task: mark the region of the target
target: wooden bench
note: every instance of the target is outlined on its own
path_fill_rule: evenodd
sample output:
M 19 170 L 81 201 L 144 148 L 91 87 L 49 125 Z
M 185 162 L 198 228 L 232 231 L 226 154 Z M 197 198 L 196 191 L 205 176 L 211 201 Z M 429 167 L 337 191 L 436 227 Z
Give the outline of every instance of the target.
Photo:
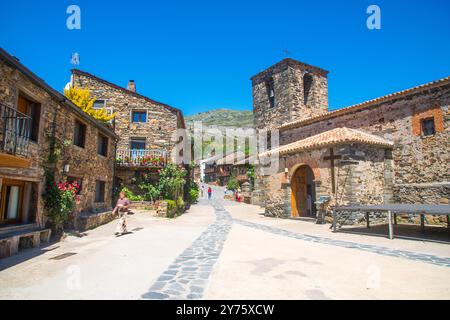
M 49 242 L 51 234 L 51 230 L 47 229 L 33 228 L 34 229 L 29 229 L 13 231 L 0 234 L 0 258 L 8 257 L 17 253 L 21 249 L 32 247 L 39 247 L 41 242 Z
M 421 227 L 423 233 L 425 230 L 425 216 L 426 214 L 447 216 L 447 226 L 450 230 L 450 205 L 419 204 L 395 204 L 363 205 L 351 204 L 344 206 L 338 206 L 333 208 L 333 225 L 332 223 L 333 232 L 337 232 L 338 219 L 342 214 L 355 212 L 366 213 L 366 220 L 367 228 L 370 228 L 369 217 L 370 217 L 369 212 L 380 212 L 387 213 L 388 218 L 389 236 L 390 240 L 394 238 L 394 216 L 398 214 L 411 214 L 420 215 Z M 341 223 L 341 228 L 343 224 Z

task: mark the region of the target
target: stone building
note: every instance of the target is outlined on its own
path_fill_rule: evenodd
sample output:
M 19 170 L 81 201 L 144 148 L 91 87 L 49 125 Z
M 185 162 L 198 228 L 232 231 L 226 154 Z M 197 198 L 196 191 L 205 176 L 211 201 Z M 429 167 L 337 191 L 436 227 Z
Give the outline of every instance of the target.
M 0 127 L 0 184 L 1 188 L 0 221 L 0 233 L 14 231 L 16 227 L 23 231 L 28 228 L 42 228 L 46 225 L 42 196 L 45 189 L 44 183 L 46 170 L 54 173 L 56 181 L 77 181 L 81 186 L 77 208 L 77 212 L 103 211 L 112 207 L 113 172 L 116 135 L 110 127 L 90 117 L 19 62 L 19 60 L 0 48 L 0 104 L 1 108 Z M 57 155 L 54 161 L 49 161 L 49 154 Z M 56 152 L 51 149 L 52 142 L 56 142 Z
M 185 129 L 185 123 L 181 110 L 156 101 L 137 93 L 135 81 L 130 80 L 126 89 L 86 72 L 73 69 L 71 81 L 72 85 L 90 89 L 92 95 L 97 98 L 93 108 L 105 108 L 110 112 L 116 114 L 113 123 L 115 133 L 120 137 L 117 143 L 116 166 L 116 181 L 118 185 L 122 184 L 137 191 L 131 180 L 143 170 L 147 172 L 153 172 L 155 180 L 159 179 L 157 169 L 163 166 L 173 158 L 172 151 L 177 141 L 175 136 L 176 129 Z
M 275 129 L 279 135 L 279 146 L 260 155 L 265 156 L 273 155 L 279 162 L 277 172 L 258 178 L 257 189 L 264 194 L 266 215 L 282 217 L 314 217 L 316 210 L 315 201 L 321 196 L 330 197 L 329 205 L 355 203 L 369 204 L 390 203 L 415 203 L 448 204 L 450 197 L 450 181 L 449 158 L 450 144 L 449 129 L 450 77 L 445 78 L 334 111 L 328 111 L 327 71 L 290 59 L 286 59 L 252 77 L 255 125 L 258 130 Z

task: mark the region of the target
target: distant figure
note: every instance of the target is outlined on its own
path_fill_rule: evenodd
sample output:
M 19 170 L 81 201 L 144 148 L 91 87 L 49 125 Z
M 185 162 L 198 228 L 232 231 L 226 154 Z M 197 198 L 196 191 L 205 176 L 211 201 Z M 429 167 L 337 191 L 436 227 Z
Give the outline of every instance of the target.
M 204 185 L 202 185 L 201 188 L 201 198 L 204 198 Z
M 208 192 L 207 190 L 208 194 L 208 198 L 210 201 L 212 194 L 212 188 L 210 187 L 208 187 Z
M 120 235 L 124 234 L 128 232 L 127 229 L 126 219 L 128 212 L 128 208 L 131 203 L 125 196 L 125 194 L 122 190 L 119 195 L 119 198 L 117 202 L 116 206 L 113 211 L 113 215 L 116 211 L 118 211 L 119 217 L 119 222 L 118 222 L 116 235 Z

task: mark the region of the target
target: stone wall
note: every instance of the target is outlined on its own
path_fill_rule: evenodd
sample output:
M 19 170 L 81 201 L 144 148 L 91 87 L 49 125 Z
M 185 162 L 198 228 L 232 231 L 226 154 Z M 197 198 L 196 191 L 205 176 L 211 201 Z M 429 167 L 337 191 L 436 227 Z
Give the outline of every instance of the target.
M 316 201 L 321 196 L 330 196 L 329 205 L 339 204 L 358 203 L 376 204 L 383 203 L 385 195 L 391 192 L 391 182 L 386 176 L 386 171 L 390 170 L 386 164 L 389 160 L 386 150 L 365 145 L 355 144 L 335 146 L 335 154 L 343 155 L 341 160 L 335 160 L 336 193 L 337 198 L 332 190 L 330 161 L 324 160 L 325 156 L 329 155 L 329 148 L 299 152 L 281 157 L 278 173 L 266 176 L 263 180 L 263 186 L 265 197 L 265 214 L 269 216 L 282 217 L 286 218 L 291 217 L 291 192 L 290 181 L 297 169 L 304 165 L 308 166 L 313 170 Z M 289 170 L 285 174 L 285 168 Z
M 149 99 L 145 97 L 78 70 L 73 70 L 72 80 L 75 86 L 79 86 L 85 88 L 89 88 L 91 92 L 97 99 L 106 100 L 106 106 L 116 113 L 114 124 L 116 134 L 120 137 L 117 147 L 119 149 L 130 149 L 130 137 L 146 138 L 146 149 L 166 149 L 170 152 L 174 144 L 171 140 L 172 136 L 176 129 L 184 126 L 184 122 L 181 114 L 176 109 Z M 147 123 L 131 123 L 131 114 L 133 110 L 147 112 Z
M 42 197 L 44 190 L 44 170 L 43 165 L 48 157 L 50 150 L 50 144 L 47 135 L 54 137 L 64 145 L 59 159 L 55 165 L 55 176 L 58 181 L 65 181 L 69 175 L 83 180 L 83 187 L 80 197 L 80 203 L 77 207 L 77 211 L 88 211 L 94 208 L 111 208 L 111 199 L 114 159 L 114 142 L 115 136 L 112 130 L 92 119 L 85 114 L 77 112 L 69 105 L 58 100 L 46 90 L 19 71 L 0 60 L 0 102 L 15 108 L 17 104 L 19 93 L 41 105 L 41 112 L 38 137 L 37 142 L 30 141 L 29 146 L 29 154 L 27 158 L 31 161 L 30 167 L 25 169 L 9 168 L 4 167 L 0 168 L 0 178 L 7 178 L 28 181 L 33 183 L 31 198 L 37 202 L 33 209 L 36 222 L 42 226 L 45 222 Z M 73 144 L 74 123 L 75 119 L 86 124 L 86 143 L 85 148 L 79 148 Z M 94 203 L 95 180 L 102 180 L 106 182 L 105 203 Z M 97 139 L 99 131 L 109 138 L 108 156 L 104 157 L 97 154 Z M 63 170 L 67 164 L 69 168 L 68 173 Z
M 274 129 L 283 124 L 326 112 L 328 107 L 328 88 L 327 71 L 290 59 L 286 59 L 258 74 L 252 78 L 253 104 L 254 122 L 256 129 Z M 304 93 L 303 78 L 306 73 L 312 76 L 313 81 L 307 104 L 304 104 Z M 275 105 L 272 109 L 270 105 L 267 87 L 268 81 L 273 80 L 275 96 Z
M 393 197 L 394 201 L 399 202 L 430 203 L 434 204 L 448 201 L 450 175 L 449 164 L 450 136 L 449 114 L 450 96 L 450 85 L 449 83 L 417 91 L 381 102 L 372 104 L 365 108 L 353 112 L 341 113 L 319 120 L 306 122 L 293 128 L 288 127 L 281 130 L 280 135 L 280 145 L 287 144 L 329 130 L 340 127 L 346 127 L 353 128 L 381 136 L 394 142 L 392 170 L 392 179 L 395 186 Z M 417 132 L 416 126 L 420 117 L 430 114 L 436 115 L 436 134 L 431 136 L 424 136 Z

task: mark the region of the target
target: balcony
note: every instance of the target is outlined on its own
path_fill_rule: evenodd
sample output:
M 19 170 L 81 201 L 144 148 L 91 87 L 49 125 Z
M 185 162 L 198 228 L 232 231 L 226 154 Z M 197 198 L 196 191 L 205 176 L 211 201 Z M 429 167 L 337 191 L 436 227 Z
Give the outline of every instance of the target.
M 148 167 L 159 168 L 164 167 L 167 163 L 167 154 L 166 150 L 150 150 L 128 149 L 118 149 L 116 156 L 116 165 L 122 167 Z
M 0 166 L 13 167 L 20 167 L 20 168 L 29 166 L 30 160 L 24 158 L 28 156 L 29 139 L 31 127 L 31 117 L 18 111 L 14 108 L 8 106 L 4 104 L 0 103 L 0 151 L 1 155 L 0 160 Z

